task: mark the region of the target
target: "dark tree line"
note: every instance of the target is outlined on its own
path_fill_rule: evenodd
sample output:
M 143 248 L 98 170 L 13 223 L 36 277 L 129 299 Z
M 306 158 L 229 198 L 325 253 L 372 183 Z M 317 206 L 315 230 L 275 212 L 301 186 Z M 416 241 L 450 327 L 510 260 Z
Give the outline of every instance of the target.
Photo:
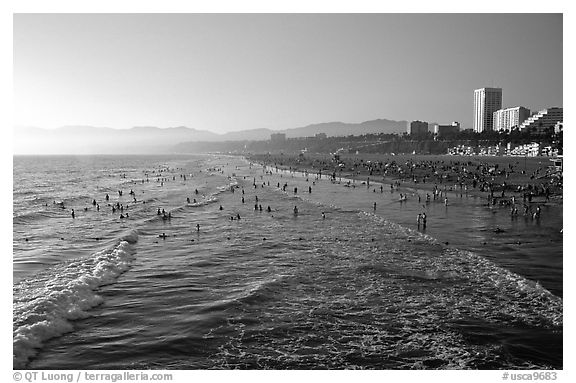
M 290 138 L 282 140 L 207 142 L 193 142 L 181 143 L 174 148 L 176 152 L 218 152 L 255 153 L 278 152 L 294 153 L 305 151 L 313 153 L 334 153 L 338 151 L 372 153 L 406 153 L 439 154 L 446 153 L 448 148 L 459 145 L 476 146 L 482 145 L 486 146 L 499 144 L 504 145 L 510 143 L 519 145 L 537 141 L 545 146 L 557 147 L 562 154 L 563 137 L 562 132 L 556 133 L 551 129 L 536 131 L 522 131 L 514 130 L 510 132 L 485 131 L 480 133 L 476 133 L 470 130 L 455 132 L 439 136 L 430 133 L 422 135 L 396 134 L 372 134 L 329 137 L 310 137 Z

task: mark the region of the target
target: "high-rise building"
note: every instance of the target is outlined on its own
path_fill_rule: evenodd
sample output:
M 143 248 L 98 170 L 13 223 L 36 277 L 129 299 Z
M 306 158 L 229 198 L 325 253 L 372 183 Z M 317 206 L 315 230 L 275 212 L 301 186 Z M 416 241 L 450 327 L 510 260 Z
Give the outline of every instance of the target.
M 498 131 L 504 130 L 505 131 L 509 131 L 515 128 L 519 128 L 522 123 L 528 118 L 530 117 L 530 110 L 526 108 L 520 106 L 511 108 L 501 109 L 493 113 L 493 130 Z
M 492 130 L 493 126 L 493 113 L 502 108 L 502 88 L 482 88 L 474 90 L 474 120 L 473 127 L 474 131 L 478 133 L 489 130 Z
M 428 124 L 429 123 L 417 120 L 416 121 L 412 121 L 407 123 L 407 133 L 411 135 L 423 135 L 428 133 Z

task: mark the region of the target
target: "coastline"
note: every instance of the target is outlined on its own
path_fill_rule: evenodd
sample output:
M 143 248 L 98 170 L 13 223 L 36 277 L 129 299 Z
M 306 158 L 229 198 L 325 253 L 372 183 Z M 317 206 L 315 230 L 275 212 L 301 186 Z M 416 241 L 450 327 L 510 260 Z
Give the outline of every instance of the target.
M 244 157 L 249 161 L 290 171 L 303 172 L 330 177 L 335 175 L 336 179 L 345 178 L 354 180 L 361 183 L 375 182 L 432 192 L 436 189 L 441 191 L 445 190 L 453 192 L 459 190 L 466 195 L 484 199 L 489 203 L 508 201 L 513 197 L 516 203 L 532 205 L 563 205 L 563 177 L 555 172 L 549 171 L 548 157 L 495 157 L 435 155 L 348 154 L 340 154 L 339 159 L 335 160 L 333 155 L 315 153 L 302 155 L 296 154 L 249 154 Z

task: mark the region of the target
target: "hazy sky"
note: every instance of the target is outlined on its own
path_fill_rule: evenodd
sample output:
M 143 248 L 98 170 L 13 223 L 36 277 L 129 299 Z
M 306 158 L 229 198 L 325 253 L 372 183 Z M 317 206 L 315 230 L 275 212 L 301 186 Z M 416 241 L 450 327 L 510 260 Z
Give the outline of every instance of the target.
M 522 106 L 535 110 L 551 106 L 562 106 L 562 14 L 15 14 L 14 19 L 14 79 L 16 124 L 52 128 L 65 125 L 86 125 L 125 128 L 144 125 L 161 127 L 184 126 L 221 133 L 254 128 L 283 129 L 330 121 L 358 122 L 379 118 L 447 123 L 458 120 L 465 128 L 472 128 L 473 89 L 489 86 L 503 87 L 503 107 Z

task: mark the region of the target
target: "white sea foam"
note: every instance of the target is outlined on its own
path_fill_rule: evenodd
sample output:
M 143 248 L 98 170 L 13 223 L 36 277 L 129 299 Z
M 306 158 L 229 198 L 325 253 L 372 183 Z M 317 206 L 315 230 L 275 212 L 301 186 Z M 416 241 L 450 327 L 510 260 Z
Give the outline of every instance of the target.
M 41 347 L 44 341 L 73 330 L 72 320 L 84 318 L 90 315 L 88 310 L 102 302 L 102 298 L 95 293 L 98 287 L 112 282 L 129 267 L 134 252 L 131 245 L 137 238 L 135 233 L 131 233 L 113 249 L 99 252 L 90 257 L 55 266 L 53 270 L 40 274 L 34 278 L 26 280 L 14 286 L 13 368 L 24 368 L 28 360 L 36 354 L 36 350 Z

